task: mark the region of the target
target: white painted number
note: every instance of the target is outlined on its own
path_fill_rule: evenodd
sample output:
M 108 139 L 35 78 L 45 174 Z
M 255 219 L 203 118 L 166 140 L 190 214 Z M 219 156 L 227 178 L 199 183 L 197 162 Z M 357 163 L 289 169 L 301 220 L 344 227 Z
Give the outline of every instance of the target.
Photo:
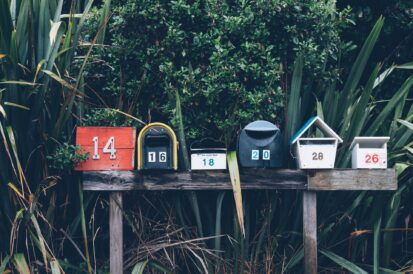
M 98 138 L 97 136 L 92 139 L 94 144 L 94 153 L 92 157 L 92 159 L 96 160 L 100 159 L 100 157 L 98 153 Z
M 251 159 L 254 160 L 259 160 L 259 150 L 252 150 L 252 152 Z
M 110 153 L 110 159 L 116 159 L 115 139 L 114 137 L 110 137 L 107 143 L 104 147 L 103 149 L 103 153 Z
M 263 150 L 263 160 L 270 160 L 270 150 Z
M 156 152 L 148 152 L 148 162 L 156 162 Z
M 116 159 L 115 139 L 114 137 L 110 137 L 103 149 L 103 153 L 110 153 L 110 157 L 108 157 L 112 160 Z M 95 136 L 92 140 L 94 144 L 94 152 L 91 159 L 98 160 L 100 159 L 100 156 L 98 152 L 98 145 L 99 141 L 97 136 Z
M 159 155 L 159 162 L 166 162 L 167 157 L 167 153 L 165 152 L 160 152 Z

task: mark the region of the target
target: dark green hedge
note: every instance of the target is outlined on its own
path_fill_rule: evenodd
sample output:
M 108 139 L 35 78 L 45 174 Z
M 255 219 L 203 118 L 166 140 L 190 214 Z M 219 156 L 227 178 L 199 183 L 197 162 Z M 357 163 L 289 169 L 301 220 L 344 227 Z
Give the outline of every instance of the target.
M 107 105 L 120 108 L 146 121 L 157 120 L 175 123 L 176 90 L 180 94 L 183 112 L 183 119 L 187 138 L 192 139 L 202 136 L 211 136 L 231 143 L 237 130 L 247 123 L 257 119 L 266 119 L 282 125 L 286 93 L 289 83 L 289 73 L 296 56 L 300 52 L 306 56 L 306 77 L 312 77 L 319 85 L 338 76 L 332 65 L 337 60 L 339 41 L 338 31 L 343 20 L 342 14 L 336 14 L 334 1 L 283 0 L 279 1 L 188 1 L 126 0 L 114 2 L 105 41 L 106 47 L 95 50 L 95 56 L 98 60 L 88 67 L 86 78 L 89 87 L 102 94 Z M 86 38 L 93 40 L 98 25 L 91 20 Z

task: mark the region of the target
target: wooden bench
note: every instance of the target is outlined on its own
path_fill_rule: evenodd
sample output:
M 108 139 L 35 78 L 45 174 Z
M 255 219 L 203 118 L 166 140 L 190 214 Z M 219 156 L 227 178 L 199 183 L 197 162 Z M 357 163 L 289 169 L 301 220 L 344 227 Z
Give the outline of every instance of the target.
M 311 170 L 307 171 L 297 170 L 275 170 L 248 169 L 240 171 L 241 190 L 263 190 L 286 189 L 303 190 L 303 229 L 304 261 L 305 273 L 317 274 L 317 224 L 316 191 L 352 191 L 369 190 L 380 191 L 397 189 L 397 181 L 395 169 L 357 169 Z M 123 249 L 122 192 L 135 190 L 144 191 L 190 190 L 194 191 L 211 190 L 231 190 L 232 186 L 228 172 L 202 171 L 167 173 L 154 172 L 149 174 L 142 174 L 136 171 L 104 171 L 100 172 L 82 172 L 83 191 L 110 191 L 110 199 L 109 227 L 110 231 L 110 273 L 115 274 L 123 273 Z

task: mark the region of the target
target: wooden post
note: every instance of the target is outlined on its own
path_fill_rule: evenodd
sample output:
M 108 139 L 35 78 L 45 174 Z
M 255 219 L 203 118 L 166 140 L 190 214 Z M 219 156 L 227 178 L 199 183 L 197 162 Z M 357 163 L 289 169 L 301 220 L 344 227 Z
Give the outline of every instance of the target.
M 123 233 L 122 210 L 122 192 L 110 192 L 109 211 L 109 220 L 110 242 L 110 274 L 123 274 Z
M 303 232 L 304 254 L 304 264 L 305 274 L 317 274 L 317 207 L 316 192 L 310 191 L 303 191 Z

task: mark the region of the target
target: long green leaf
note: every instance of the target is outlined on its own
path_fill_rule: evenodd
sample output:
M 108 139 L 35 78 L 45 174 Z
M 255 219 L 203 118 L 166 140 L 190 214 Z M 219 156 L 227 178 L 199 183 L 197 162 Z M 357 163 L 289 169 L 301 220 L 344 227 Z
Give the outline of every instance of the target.
M 242 234 L 245 238 L 244 218 L 243 207 L 241 187 L 238 164 L 237 160 L 236 151 L 233 151 L 229 152 L 227 157 L 228 163 L 228 165 L 234 198 L 236 209 L 239 226 Z
M 222 212 L 222 205 L 225 194 L 225 192 L 220 192 L 218 195 L 216 203 L 216 209 L 215 228 L 215 236 L 221 235 L 222 227 L 221 228 Z M 214 247 L 216 251 L 219 251 L 221 248 L 221 237 L 216 237 L 214 241 Z
M 132 271 L 132 274 L 143 274 L 146 267 L 148 263 L 148 260 L 146 260 L 144 261 L 138 262 L 134 267 Z
M 44 264 L 46 267 L 47 270 L 47 253 L 46 248 L 45 241 L 43 236 L 39 225 L 35 216 L 35 215 L 32 214 L 31 216 L 31 220 L 36 232 L 37 236 L 37 240 L 39 244 L 41 253 L 43 258 Z
M 413 84 L 413 76 L 410 76 L 404 83 L 400 88 L 394 95 L 390 100 L 372 123 L 368 130 L 367 129 L 366 134 L 369 136 L 374 136 L 385 121 L 389 116 L 390 114 L 400 102 L 409 91 L 411 87 Z
M 28 265 L 26 260 L 24 256 L 24 254 L 18 253 L 13 256 L 13 263 L 17 269 L 20 274 L 29 274 L 31 273 Z
M 341 105 L 339 109 L 337 109 L 342 115 L 336 118 L 340 120 L 342 116 L 348 109 L 349 105 L 352 103 L 351 99 L 356 88 L 357 87 L 362 76 L 368 60 L 375 45 L 377 41 L 384 23 L 384 18 L 380 17 L 375 24 L 373 28 L 362 47 L 355 62 L 354 62 L 341 93 Z M 339 123 L 336 119 L 335 124 Z
M 89 274 L 90 273 L 92 273 L 92 265 L 90 259 L 88 243 L 87 231 L 86 226 L 85 210 L 84 208 L 83 193 L 82 184 L 79 180 L 78 185 L 79 195 L 80 209 L 81 223 L 82 233 L 85 250 L 86 261 Z
M 10 42 L 11 34 L 13 29 L 12 20 L 10 12 L 8 0 L 0 0 L 0 49 L 3 49 L 7 52 L 4 53 L 8 53 L 10 49 Z
M 374 226 L 374 232 L 373 251 L 374 270 L 374 274 L 379 274 L 380 261 L 379 260 L 380 241 L 381 221 L 381 216 L 376 222 Z
M 367 272 L 353 263 L 340 256 L 339 256 L 332 252 L 325 250 L 320 250 L 320 254 L 321 253 L 336 263 L 342 267 L 355 274 L 368 274 L 368 272 Z
M 8 256 L 4 257 L 0 266 L 0 274 L 4 273 L 5 271 L 5 269 L 10 259 L 10 256 L 6 255 Z
M 285 138 L 284 142 L 287 146 L 289 142 L 293 135 L 298 129 L 301 123 L 300 119 L 301 117 L 300 111 L 301 111 L 300 101 L 300 97 L 301 87 L 303 75 L 303 56 L 299 55 L 295 61 L 294 70 L 292 75 L 291 86 L 290 92 L 288 96 L 287 115 L 287 124 Z

